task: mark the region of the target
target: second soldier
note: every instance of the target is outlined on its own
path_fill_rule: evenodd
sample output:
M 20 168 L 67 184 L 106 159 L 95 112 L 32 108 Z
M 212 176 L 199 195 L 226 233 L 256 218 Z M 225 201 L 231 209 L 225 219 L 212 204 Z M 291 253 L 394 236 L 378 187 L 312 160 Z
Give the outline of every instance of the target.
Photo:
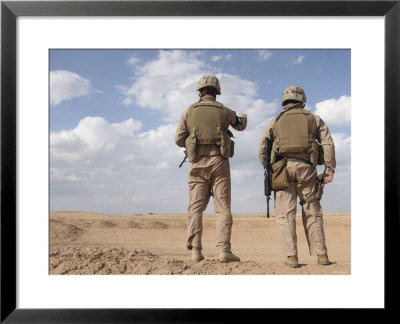
M 302 220 L 311 256 L 317 254 L 318 265 L 330 265 L 327 253 L 323 223 L 323 216 L 320 201 L 322 193 L 322 187 L 333 180 L 336 164 L 334 143 L 328 128 L 324 121 L 318 116 L 305 109 L 306 97 L 303 88 L 296 86 L 289 86 L 284 91 L 282 97 L 283 110 L 276 115 L 267 126 L 262 136 L 259 148 L 259 154 L 260 162 L 265 166 L 266 150 L 265 145 L 266 139 L 273 140 L 271 151 L 272 175 L 272 188 L 275 192 L 275 218 L 281 241 L 283 251 L 286 256 L 285 264 L 293 268 L 300 267 L 297 254 L 296 216 L 297 198 L 299 196 L 302 209 Z M 316 165 L 325 165 L 325 169 L 320 179 L 321 185 L 316 185 L 317 173 Z

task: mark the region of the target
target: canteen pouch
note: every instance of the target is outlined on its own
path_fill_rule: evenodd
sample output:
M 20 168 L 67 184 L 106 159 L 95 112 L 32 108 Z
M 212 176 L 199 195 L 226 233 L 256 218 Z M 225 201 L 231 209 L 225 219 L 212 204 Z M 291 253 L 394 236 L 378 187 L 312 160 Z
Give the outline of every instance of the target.
M 278 137 L 274 139 L 271 150 L 271 164 L 275 163 L 275 162 L 277 159 L 279 152 L 279 137 Z
M 219 142 L 220 148 L 220 152 L 223 157 L 229 159 L 227 158 L 233 157 L 234 151 L 234 143 L 231 139 L 229 135 L 223 131 L 221 131 L 220 134 L 220 144 Z
M 197 142 L 195 134 L 195 130 L 193 130 L 190 135 L 186 138 L 185 143 L 186 151 L 189 163 L 190 162 L 194 162 L 194 161 L 196 158 L 196 146 Z
M 285 157 L 277 162 L 273 163 L 271 166 L 271 186 L 272 190 L 277 191 L 288 188 L 289 187 L 289 183 L 287 173 L 287 161 Z

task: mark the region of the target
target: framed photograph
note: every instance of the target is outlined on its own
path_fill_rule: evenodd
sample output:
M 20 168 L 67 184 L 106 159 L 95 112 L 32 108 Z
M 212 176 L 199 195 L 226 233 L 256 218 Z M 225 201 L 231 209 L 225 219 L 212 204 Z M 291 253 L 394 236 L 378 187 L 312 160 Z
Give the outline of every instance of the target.
M 270 309 L 345 308 L 391 309 L 394 303 L 389 296 L 398 281 L 391 272 L 391 256 L 395 255 L 393 238 L 398 235 L 398 202 L 399 108 L 400 1 L 317 1 L 310 1 L 39 1 L 1 1 L 1 161 L 1 320 L 7 323 L 32 322 L 64 322 L 75 323 L 98 322 L 225 322 L 241 312 L 264 312 Z M 264 91 L 247 80 L 256 79 L 271 92 L 282 92 L 278 70 L 269 69 L 274 76 L 257 79 L 262 72 L 252 60 L 267 61 L 274 55 L 287 58 L 280 64 L 287 67 L 281 73 L 309 73 L 308 78 L 312 78 L 311 68 L 319 72 L 318 89 L 335 88 L 337 93 L 332 100 L 310 99 L 310 106 L 316 105 L 322 114 L 325 106 L 351 110 L 351 114 L 332 114 L 340 151 L 347 142 L 349 151 L 348 170 L 337 177 L 338 193 L 329 197 L 329 208 L 333 209 L 340 203 L 351 207 L 351 262 L 344 272 L 328 273 L 303 270 L 300 275 L 276 273 L 265 275 L 249 271 L 245 277 L 230 267 L 229 275 L 183 276 L 162 276 L 158 274 L 180 274 L 185 271 L 168 263 L 169 267 L 146 275 L 103 276 L 90 274 L 115 274 L 111 268 L 101 272 L 104 262 L 92 273 L 80 273 L 69 258 L 56 272 L 48 256 L 62 251 L 52 250 L 49 241 L 57 239 L 49 231 L 49 226 L 63 226 L 72 233 L 68 239 L 72 242 L 79 229 L 60 222 L 60 214 L 49 223 L 50 210 L 66 210 L 75 195 L 73 210 L 90 210 L 90 206 L 113 213 L 129 214 L 130 207 L 116 209 L 124 198 L 123 169 L 130 173 L 136 173 L 143 189 L 130 193 L 128 198 L 154 219 L 151 200 L 161 196 L 165 201 L 164 213 L 173 213 L 179 204 L 173 202 L 177 186 L 165 186 L 171 193 L 163 196 L 146 182 L 146 173 L 129 166 L 130 161 L 147 161 L 152 154 L 129 152 L 129 145 L 114 147 L 115 142 L 134 141 L 124 135 L 129 130 L 145 141 L 133 149 L 157 147 L 151 140 L 152 127 L 167 128 L 178 121 L 174 104 L 183 96 L 149 93 L 144 86 L 162 86 L 156 79 L 163 67 L 193 64 L 192 76 L 207 68 L 222 76 L 228 90 L 238 83 L 255 100 L 239 101 L 255 108 L 244 111 L 255 118 L 264 118 L 268 109 L 274 110 L 277 95 L 266 100 L 250 94 Z M 101 147 L 91 159 L 108 159 L 102 150 L 121 154 L 121 169 L 96 169 L 98 164 L 91 165 L 90 175 L 108 172 L 109 185 L 118 181 L 120 192 L 85 195 L 89 187 L 78 187 L 83 173 L 74 167 L 82 161 L 73 154 L 81 144 L 74 135 L 90 130 L 87 145 L 97 146 L 95 138 L 109 138 L 109 145 Z M 260 185 L 242 182 L 243 189 L 233 196 L 238 203 L 243 195 L 255 209 L 259 207 L 251 188 L 262 187 L 262 171 L 260 166 Z M 72 99 L 92 97 L 100 98 L 83 113 L 64 103 Z M 152 108 L 135 120 L 123 109 L 133 102 Z M 72 65 L 99 77 L 95 83 L 73 72 Z M 339 78 L 337 53 L 346 64 L 346 78 Z M 110 227 L 116 225 L 107 219 L 93 220 L 88 216 L 85 227 L 96 221 Z M 63 92 L 51 91 L 55 79 L 63 81 Z M 179 153 L 162 152 L 163 160 L 180 158 Z M 134 221 L 144 216 L 138 214 L 125 222 L 125 226 L 140 226 Z M 59 165 L 70 168 L 67 177 L 59 176 Z M 157 218 L 146 225 L 169 227 Z M 114 112 L 100 112 L 104 104 L 114 106 Z M 101 92 L 107 87 L 114 90 L 112 99 Z M 140 123 L 156 117 L 165 123 Z M 126 62 L 126 74 L 114 61 Z M 321 67 L 321 56 L 326 57 L 326 73 Z M 324 298 L 314 299 L 322 285 Z M 187 90 L 193 88 L 193 79 L 186 79 Z M 120 102 L 118 121 L 116 117 L 116 99 Z M 293 288 L 297 291 L 289 296 L 284 293 Z M 175 70 L 175 76 L 188 76 Z M 250 268 L 255 265 L 248 261 L 245 266 Z M 165 168 L 159 161 L 156 167 Z

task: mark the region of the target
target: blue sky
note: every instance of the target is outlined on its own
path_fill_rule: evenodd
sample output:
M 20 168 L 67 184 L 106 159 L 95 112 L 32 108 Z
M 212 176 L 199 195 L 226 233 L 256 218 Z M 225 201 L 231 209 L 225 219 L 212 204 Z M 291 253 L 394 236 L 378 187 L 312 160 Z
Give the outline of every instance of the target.
M 263 192 L 263 169 L 258 160 L 257 148 L 263 131 L 269 120 L 281 109 L 280 101 L 284 88 L 290 85 L 299 85 L 305 90 L 307 98 L 306 107 L 321 116 L 327 123 L 335 141 L 338 167 L 333 182 L 326 187 L 322 203 L 324 211 L 350 211 L 351 205 L 350 189 L 351 99 L 351 50 L 156 50 L 50 50 L 50 210 L 81 210 L 112 213 L 185 213 L 187 208 L 187 163 L 181 168 L 177 168 L 183 157 L 182 150 L 175 145 L 173 138 L 180 115 L 192 103 L 198 100 L 196 85 L 201 74 L 212 73 L 219 77 L 222 93 L 217 99 L 237 112 L 247 113 L 249 120 L 248 129 L 242 132 L 233 131 L 235 136 L 235 156 L 231 160 L 232 188 L 232 209 L 233 213 L 261 212 L 267 209 Z M 213 205 L 211 201 L 206 212 L 213 212 Z

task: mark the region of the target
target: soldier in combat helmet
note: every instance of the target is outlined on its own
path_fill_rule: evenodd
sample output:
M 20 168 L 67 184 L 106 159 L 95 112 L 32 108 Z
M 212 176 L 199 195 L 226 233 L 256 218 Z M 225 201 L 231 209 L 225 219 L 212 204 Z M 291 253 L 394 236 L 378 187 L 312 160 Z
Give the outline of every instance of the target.
M 309 249 L 311 255 L 317 255 L 317 262 L 321 265 L 327 265 L 331 264 L 328 257 L 323 224 L 323 215 L 320 200 L 322 194 L 321 190 L 324 185 L 332 181 L 336 166 L 334 143 L 328 128 L 324 121 L 318 116 L 305 109 L 306 96 L 303 89 L 298 86 L 289 86 L 283 91 L 282 102 L 283 109 L 270 122 L 263 133 L 259 147 L 259 155 L 260 161 L 264 166 L 266 155 L 266 139 L 273 140 L 271 152 L 272 188 L 275 192 L 275 217 L 283 251 L 286 256 L 285 264 L 292 268 L 299 268 L 296 229 L 296 218 L 297 196 L 299 197 L 302 208 L 302 220 Z M 316 165 L 325 165 L 325 170 L 320 178 L 321 186 L 316 185 L 317 174 Z
M 247 116 L 243 114 L 237 116 L 235 112 L 216 100 L 216 96 L 222 94 L 218 78 L 210 74 L 201 76 L 196 89 L 199 93 L 200 100 L 193 104 L 182 113 L 175 135 L 175 143 L 181 147 L 185 147 L 188 159 L 191 164 L 188 171 L 189 199 L 187 235 L 187 249 L 192 251 L 191 260 L 199 262 L 204 259 L 202 252 L 202 220 L 203 212 L 207 206 L 211 195 L 213 195 L 216 215 L 217 247 L 219 254 L 218 258 L 220 262 L 240 261 L 240 258 L 232 253 L 230 240 L 232 226 L 231 203 L 231 184 L 229 158 L 234 155 L 234 143 L 231 139 L 232 135 L 229 126 L 239 131 L 245 130 L 247 123 Z

